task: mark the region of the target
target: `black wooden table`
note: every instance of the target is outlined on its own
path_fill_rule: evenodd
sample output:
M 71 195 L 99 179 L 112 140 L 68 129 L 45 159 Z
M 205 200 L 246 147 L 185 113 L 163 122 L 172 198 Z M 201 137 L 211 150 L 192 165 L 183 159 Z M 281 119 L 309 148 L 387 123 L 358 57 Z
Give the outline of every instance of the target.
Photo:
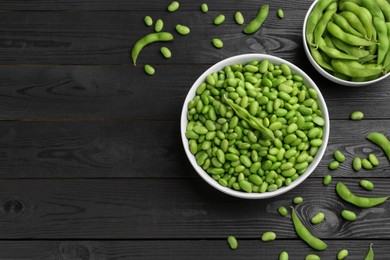
M 122 0 L 43 0 L 39 1 L 1 0 L 0 5 L 0 235 L 0 259 L 277 259 L 280 251 L 287 250 L 291 259 L 303 259 L 306 254 L 315 252 L 296 236 L 290 217 L 280 217 L 276 210 L 281 205 L 290 205 L 292 197 L 301 196 L 306 200 L 296 208 L 311 232 L 329 243 L 329 250 L 319 253 L 323 259 L 335 259 L 338 251 L 344 248 L 349 249 L 351 259 L 363 259 L 370 243 L 374 243 L 376 259 L 390 259 L 390 203 L 363 210 L 342 202 L 335 192 L 334 185 L 340 179 L 358 194 L 368 194 L 357 185 L 361 178 L 371 179 L 377 187 L 370 193 L 373 197 L 390 194 L 390 164 L 381 150 L 364 138 L 370 131 L 380 131 L 390 137 L 390 79 L 368 87 L 350 88 L 337 85 L 320 76 L 309 63 L 303 51 L 302 36 L 303 19 L 312 1 L 267 1 L 250 0 L 208 1 L 210 11 L 206 14 L 199 12 L 200 1 L 182 0 L 180 10 L 172 14 L 165 10 L 170 1 L 152 0 L 144 1 Z M 301 185 L 280 197 L 264 200 L 249 201 L 230 197 L 215 190 L 201 179 L 188 162 L 181 143 L 179 128 L 180 112 L 187 92 L 199 75 L 211 65 L 225 58 L 243 53 L 265 53 L 278 56 L 296 64 L 309 74 L 321 89 L 328 105 L 331 121 L 331 133 L 327 151 L 317 170 Z M 137 39 L 154 30 L 142 24 L 145 15 L 164 19 L 165 30 L 173 33 L 176 39 L 170 43 L 150 45 L 141 53 L 136 67 L 131 64 L 130 51 Z M 260 5 L 270 3 L 270 15 L 259 32 L 250 36 L 242 34 L 242 27 L 235 24 L 233 18 L 235 11 L 240 10 L 248 20 L 255 16 Z M 351 163 L 353 156 L 365 157 L 372 152 L 378 156 L 381 165 L 372 171 L 352 172 Z M 347 160 L 337 171 L 331 172 L 327 167 L 336 148 L 346 153 Z M 343 221 L 339 215 L 343 207 L 357 212 L 358 220 L 354 222 Z M 309 218 L 318 211 L 325 212 L 326 220 L 318 226 L 310 224 Z M 189 36 L 179 36 L 173 29 L 178 22 L 192 28 Z M 277 232 L 277 241 L 261 243 L 260 235 L 269 230 Z M 225 242 L 228 235 L 235 235 L 239 241 L 239 248 L 233 252 Z M 356 110 L 364 111 L 366 118 L 358 122 L 349 120 L 350 113 Z M 164 44 L 174 53 L 171 59 L 165 60 L 158 51 Z M 146 76 L 142 65 L 148 63 L 156 68 L 156 76 Z M 226 22 L 219 27 L 211 22 L 220 12 L 226 15 Z M 221 38 L 226 45 L 219 50 L 210 45 L 213 37 Z M 327 174 L 333 174 L 332 186 L 324 187 L 321 179 Z M 280 21 L 275 14 L 278 8 L 284 8 L 286 18 Z

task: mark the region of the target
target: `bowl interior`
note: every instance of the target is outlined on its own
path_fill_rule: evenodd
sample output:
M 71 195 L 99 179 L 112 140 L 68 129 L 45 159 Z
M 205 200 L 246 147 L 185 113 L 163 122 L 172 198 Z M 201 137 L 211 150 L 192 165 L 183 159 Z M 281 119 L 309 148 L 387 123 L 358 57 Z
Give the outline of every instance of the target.
M 218 190 L 225 193 L 236 197 L 250 199 L 264 199 L 282 194 L 292 189 L 304 181 L 309 176 L 319 163 L 325 152 L 329 137 L 329 117 L 327 107 L 324 99 L 320 91 L 313 81 L 300 69 L 291 63 L 278 57 L 264 54 L 244 54 L 225 59 L 212 66 L 199 77 L 192 86 L 188 93 L 183 106 L 181 116 L 181 134 L 182 140 L 186 154 L 192 165 L 197 172 L 205 181 Z M 187 106 L 190 100 L 194 98 L 196 94 L 196 90 L 201 83 L 206 79 L 207 75 L 220 70 L 229 65 L 238 64 L 244 64 L 254 60 L 260 61 L 266 59 L 267 59 L 275 65 L 278 65 L 283 63 L 289 66 L 293 74 L 297 74 L 304 78 L 304 84 L 309 87 L 314 88 L 318 94 L 318 100 L 319 106 L 322 111 L 325 122 L 323 138 L 323 143 L 312 161 L 306 171 L 288 186 L 284 186 L 272 192 L 258 193 L 249 193 L 238 191 L 222 186 L 198 165 L 193 154 L 190 152 L 188 140 L 185 135 L 187 123 Z
M 338 84 L 346 86 L 354 87 L 358 87 L 370 85 L 378 82 L 386 78 L 390 75 L 390 73 L 388 73 L 376 79 L 370 81 L 360 82 L 355 82 L 344 80 L 334 76 L 328 72 L 320 66 L 317 63 L 312 56 L 312 55 L 308 46 L 307 47 L 306 34 L 306 26 L 308 18 L 313 9 L 319 0 L 315 0 L 308 10 L 305 17 L 303 27 L 303 34 L 302 32 L 304 49 L 309 61 L 321 75 L 330 80 Z

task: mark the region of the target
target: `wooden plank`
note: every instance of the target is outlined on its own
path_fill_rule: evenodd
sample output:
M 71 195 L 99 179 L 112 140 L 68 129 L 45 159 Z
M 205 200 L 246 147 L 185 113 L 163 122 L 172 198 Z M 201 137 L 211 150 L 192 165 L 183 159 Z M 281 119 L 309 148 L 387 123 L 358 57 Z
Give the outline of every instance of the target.
M 4 121 L 0 123 L 0 178 L 199 178 L 186 157 L 181 140 L 178 121 L 136 121 L 94 122 L 10 122 Z M 390 136 L 390 121 L 365 120 L 360 122 L 356 122 L 348 120 L 333 120 L 331 124 L 331 134 L 328 148 L 317 169 L 311 176 L 321 178 L 327 174 L 335 176 L 350 177 L 380 178 L 389 176 L 389 162 L 380 148 L 365 139 L 366 135 L 371 131 L 378 131 Z M 352 170 L 351 165 L 352 159 L 356 156 L 367 158 L 369 153 L 376 154 L 380 162 L 380 166 L 370 171 L 362 170 L 357 173 Z M 328 169 L 328 163 L 333 160 L 332 154 L 337 148 L 345 154 L 347 159 L 336 172 Z
M 38 259 L 42 260 L 57 259 L 135 259 L 143 260 L 150 259 L 167 259 L 174 260 L 189 259 L 187 260 L 209 259 L 212 254 L 213 259 L 278 259 L 278 256 L 281 251 L 288 251 L 290 259 L 303 259 L 306 254 L 313 253 L 320 255 L 322 259 L 335 259 L 339 250 L 343 249 L 347 249 L 349 253 L 348 259 L 363 259 L 367 253 L 369 244 L 373 242 L 373 246 L 376 260 L 388 259 L 388 249 L 390 242 L 386 240 L 330 240 L 325 242 L 330 246 L 325 252 L 316 252 L 305 245 L 302 241 L 296 240 L 279 240 L 275 242 L 267 243 L 259 242 L 259 240 L 239 240 L 239 248 L 233 252 L 228 246 L 225 240 L 170 240 L 148 241 L 80 241 L 75 240 L 71 241 L 0 241 L 0 258 L 5 259 Z
M 156 11 L 162 11 L 166 10 L 167 6 L 171 1 L 167 1 L 151 0 L 139 2 L 135 1 L 117 0 L 112 0 L 109 2 L 102 0 L 86 0 L 82 1 L 78 0 L 58 0 L 54 1 L 46 0 L 24 2 L 23 0 L 17 0 L 11 1 L 1 0 L 0 3 L 2 10 L 20 10 L 24 11 L 39 10 L 73 10 L 88 10 L 133 11 L 148 11 L 148 13 Z M 243 1 L 237 0 L 222 3 L 217 0 L 210 0 L 206 2 L 209 6 L 209 10 L 227 11 L 231 11 L 231 13 L 238 10 L 247 11 L 248 15 L 247 20 L 249 21 L 263 3 L 260 3 L 255 0 L 247 0 Z M 311 4 L 311 1 L 304 1 L 295 0 L 291 1 L 283 1 L 276 3 L 269 2 L 271 10 L 270 16 L 276 13 L 277 8 L 289 9 L 293 8 L 308 9 Z M 200 2 L 196 1 L 180 1 L 180 8 L 178 12 L 185 11 L 196 11 L 200 12 Z M 286 11 L 286 17 L 290 12 Z
M 143 19 L 146 13 L 137 11 L 119 12 L 90 12 L 86 11 L 72 12 L 40 12 L 1 12 L 2 25 L 0 29 L 0 64 L 131 64 L 130 53 L 132 47 L 136 41 L 154 30 L 143 25 Z M 276 55 L 294 62 L 301 60 L 304 55 L 302 44 L 302 24 L 306 9 L 290 10 L 295 14 L 282 21 L 275 16 L 270 16 L 262 28 L 255 34 L 249 36 L 242 33 L 242 26 L 238 26 L 233 19 L 227 19 L 223 25 L 219 26 L 212 25 L 213 19 L 221 12 L 213 11 L 206 14 L 198 12 L 187 12 L 188 14 L 181 12 L 171 14 L 164 11 L 154 13 L 154 18 L 163 18 L 165 30 L 173 33 L 175 37 L 174 42 L 154 44 L 145 48 L 139 56 L 138 64 L 150 63 L 155 64 L 211 64 L 224 58 L 245 53 L 266 53 Z M 191 33 L 186 36 L 179 36 L 174 29 L 178 21 L 191 27 Z M 172 60 L 166 61 L 159 52 L 159 47 L 167 45 L 173 52 Z M 217 50 L 211 43 L 214 37 L 224 40 L 224 49 Z
M 0 66 L 0 120 L 26 119 L 31 120 L 67 120 L 138 119 L 179 120 L 180 115 L 184 100 L 189 89 L 196 80 L 208 67 L 207 65 L 198 66 L 184 65 L 169 65 L 165 66 L 156 66 L 156 75 L 152 77 L 146 75 L 141 67 L 125 66 Z M 386 80 L 371 87 L 369 92 L 366 88 L 349 88 L 331 84 L 316 72 L 308 71 L 321 90 L 327 103 L 331 119 L 348 119 L 352 111 L 360 110 L 364 112 L 367 119 L 390 119 L 389 105 L 390 101 L 390 81 Z
M 336 179 L 331 186 L 324 187 L 319 179 L 310 179 L 288 193 L 278 197 L 265 200 L 246 200 L 230 197 L 212 188 L 202 180 L 196 179 L 182 180 L 140 179 L 130 180 L 126 179 L 108 180 L 0 180 L 0 194 L 2 209 L 0 227 L 2 231 L 0 235 L 1 239 L 119 239 L 225 239 L 228 235 L 233 234 L 241 238 L 259 239 L 260 234 L 269 230 L 275 231 L 280 239 L 295 239 L 296 235 L 290 217 L 282 217 L 276 212 L 279 205 L 290 206 L 294 196 L 304 196 L 305 202 L 295 207 L 303 222 L 314 235 L 326 239 L 372 239 L 377 238 L 390 239 L 390 202 L 368 209 L 359 209 L 340 200 L 334 191 L 334 185 L 337 180 L 342 180 L 358 195 L 369 194 L 358 186 L 358 179 Z M 389 194 L 390 179 L 378 179 L 375 190 L 371 191 L 369 196 L 381 196 Z M 356 212 L 358 219 L 354 222 L 349 222 L 341 219 L 340 212 L 346 208 Z M 326 220 L 317 226 L 310 225 L 309 218 L 319 211 L 325 212 Z

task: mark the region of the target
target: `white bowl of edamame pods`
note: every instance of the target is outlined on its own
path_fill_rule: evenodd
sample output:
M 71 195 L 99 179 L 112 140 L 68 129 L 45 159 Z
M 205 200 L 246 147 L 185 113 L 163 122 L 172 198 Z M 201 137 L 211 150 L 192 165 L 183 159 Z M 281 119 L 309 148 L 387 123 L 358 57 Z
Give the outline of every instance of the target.
M 287 61 L 274 56 L 262 54 L 244 54 L 225 59 L 217 63 L 204 72 L 194 83 L 188 93 L 184 102 L 181 115 L 181 137 L 187 157 L 198 174 L 210 185 L 220 191 L 232 196 L 248 199 L 265 199 L 282 194 L 292 189 L 304 181 L 316 168 L 325 152 L 329 136 L 329 117 L 325 100 L 315 83 L 299 68 Z
M 390 69 L 390 4 L 385 0 L 343 0 L 339 1 L 333 0 L 316 0 L 309 9 L 304 20 L 303 31 L 303 39 L 305 52 L 310 62 L 321 75 L 334 82 L 342 85 L 355 87 L 368 85 L 376 83 L 388 77 Z

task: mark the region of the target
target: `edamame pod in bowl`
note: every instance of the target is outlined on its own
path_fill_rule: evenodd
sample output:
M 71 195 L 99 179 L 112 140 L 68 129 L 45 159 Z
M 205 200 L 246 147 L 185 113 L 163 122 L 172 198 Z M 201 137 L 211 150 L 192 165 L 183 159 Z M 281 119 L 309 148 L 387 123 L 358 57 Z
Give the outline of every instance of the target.
M 184 102 L 181 115 L 181 136 L 185 152 L 192 166 L 205 181 L 218 190 L 232 196 L 248 199 L 261 199 L 280 195 L 292 189 L 304 181 L 314 170 L 324 154 L 329 136 L 329 117 L 326 105 L 321 93 L 313 81 L 300 69 L 287 61 L 274 56 L 262 54 L 245 54 L 222 60 L 203 73 L 191 87 Z

